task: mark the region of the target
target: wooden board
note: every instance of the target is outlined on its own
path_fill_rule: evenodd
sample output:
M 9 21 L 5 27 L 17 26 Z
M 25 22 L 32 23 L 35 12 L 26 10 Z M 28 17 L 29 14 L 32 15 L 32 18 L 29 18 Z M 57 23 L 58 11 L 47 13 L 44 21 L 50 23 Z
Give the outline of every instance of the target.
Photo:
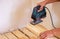
M 34 26 L 40 30 L 40 34 L 41 33 L 45 31 L 47 31 L 47 29 L 41 25 L 37 24 L 39 25 L 36 25 Z
M 17 37 L 10 32 L 8 33 L 7 33 L 4 35 L 8 37 L 8 39 L 19 39 Z
M 28 37 L 23 34 L 23 33 L 18 30 L 11 32 L 16 35 L 19 39 L 30 39 Z
M 4 35 L 0 35 L 0 39 L 9 39 Z
M 40 33 L 45 31 L 47 30 L 36 25 L 35 26 L 30 24 L 26 27 L 26 28 L 36 35 L 39 36 Z
M 27 29 L 25 28 L 21 29 L 20 29 L 23 33 L 27 35 L 30 39 L 37 39 L 37 36 L 36 36 Z
M 38 39 L 38 37 L 40 34 L 41 33 L 47 30 L 46 28 L 39 24 L 35 25 L 28 24 L 27 27 L 20 29 L 7 33 L 0 35 L 0 39 Z

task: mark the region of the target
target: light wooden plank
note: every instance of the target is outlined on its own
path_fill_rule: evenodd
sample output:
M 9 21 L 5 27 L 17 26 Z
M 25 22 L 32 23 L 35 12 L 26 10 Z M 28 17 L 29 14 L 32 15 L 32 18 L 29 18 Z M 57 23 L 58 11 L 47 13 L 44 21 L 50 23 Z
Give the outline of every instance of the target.
M 0 39 L 9 39 L 4 35 L 0 35 Z
M 5 36 L 6 36 L 10 39 L 19 39 L 10 32 L 8 33 L 6 33 Z
M 26 27 L 28 29 L 33 33 L 38 36 L 40 31 L 39 29 L 34 26 L 30 24 Z
M 36 36 L 28 30 L 25 28 L 19 30 L 23 31 L 22 32 L 29 36 L 30 39 L 37 39 L 37 36 Z
M 39 35 L 42 31 L 46 31 L 42 28 L 40 29 L 41 28 L 34 25 L 29 24 L 26 28 L 28 29 L 33 33 L 38 36 L 39 36 Z
M 13 33 L 20 39 L 30 39 L 28 37 L 23 34 L 23 33 L 18 30 L 11 32 Z
M 40 24 L 35 25 L 40 27 L 40 29 L 49 30 Z
M 40 30 L 40 34 L 41 33 L 45 31 L 47 31 L 47 29 L 41 25 L 37 24 L 39 25 L 36 25 L 34 26 Z

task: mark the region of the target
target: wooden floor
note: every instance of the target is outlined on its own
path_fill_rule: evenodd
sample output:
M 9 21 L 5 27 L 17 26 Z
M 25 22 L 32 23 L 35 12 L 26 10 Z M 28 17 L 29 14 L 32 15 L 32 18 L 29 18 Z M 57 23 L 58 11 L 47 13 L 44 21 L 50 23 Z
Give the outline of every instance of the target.
M 43 27 L 43 26 L 39 24 L 38 25 L 34 25 L 28 24 L 30 25 L 26 25 L 28 26 L 22 29 L 14 30 L 16 31 L 6 33 L 1 35 L 0 33 L 0 39 L 38 39 L 39 34 L 42 32 L 46 31 L 47 29 Z

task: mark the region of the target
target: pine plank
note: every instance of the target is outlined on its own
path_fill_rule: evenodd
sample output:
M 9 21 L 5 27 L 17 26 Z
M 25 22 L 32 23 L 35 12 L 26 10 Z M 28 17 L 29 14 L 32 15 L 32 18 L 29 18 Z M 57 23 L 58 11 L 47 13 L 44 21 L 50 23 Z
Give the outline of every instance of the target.
M 19 30 L 23 31 L 22 32 L 29 36 L 30 39 L 37 39 L 37 36 L 36 36 L 27 29 L 25 28 Z
M 19 39 L 30 39 L 28 37 L 23 34 L 23 33 L 18 30 L 11 32 L 16 35 Z
M 17 37 L 10 32 L 8 33 L 6 33 L 5 36 L 6 36 L 10 39 L 19 39 Z
M 46 31 L 44 29 L 36 25 L 33 25 L 29 24 L 26 28 L 36 35 L 39 36 L 39 35 L 42 31 Z
M 0 39 L 9 39 L 4 35 L 0 35 Z

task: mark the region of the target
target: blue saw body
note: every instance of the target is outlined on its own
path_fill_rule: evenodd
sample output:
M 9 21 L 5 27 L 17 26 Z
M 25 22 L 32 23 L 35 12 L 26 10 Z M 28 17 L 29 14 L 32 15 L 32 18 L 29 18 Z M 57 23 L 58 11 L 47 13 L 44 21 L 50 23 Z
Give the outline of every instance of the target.
M 44 6 L 43 9 L 43 10 L 38 12 L 38 10 L 39 10 L 41 6 L 37 6 L 33 8 L 33 10 L 31 18 L 34 20 L 36 20 L 36 18 L 41 18 L 39 19 L 46 17 L 46 11 Z

